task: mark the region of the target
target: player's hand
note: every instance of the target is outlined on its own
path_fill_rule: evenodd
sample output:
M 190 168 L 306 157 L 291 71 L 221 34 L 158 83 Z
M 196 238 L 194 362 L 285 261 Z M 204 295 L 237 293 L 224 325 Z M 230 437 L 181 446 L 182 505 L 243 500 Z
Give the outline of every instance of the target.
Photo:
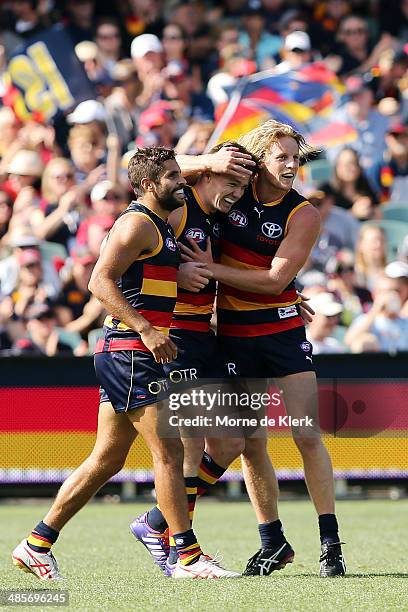
M 166 335 L 152 327 L 140 334 L 142 340 L 145 345 L 152 353 L 157 363 L 168 363 L 174 360 L 177 356 L 177 347 L 171 339 Z
M 206 268 L 206 264 L 199 262 L 187 262 L 180 265 L 177 275 L 177 285 L 183 289 L 195 292 L 198 292 L 205 287 L 213 276 L 212 272 Z
M 239 149 L 232 146 L 225 146 L 215 153 L 209 155 L 211 171 L 222 174 L 229 174 L 229 176 L 251 178 L 253 169 L 256 164 L 252 159 L 251 155 L 240 152 Z
M 315 312 L 313 309 L 307 302 L 310 298 L 306 296 L 300 292 L 297 292 L 298 296 L 301 297 L 302 301 L 299 304 L 300 311 L 300 315 L 305 323 L 309 323 L 312 322 Z
M 179 242 L 178 245 L 182 253 L 181 258 L 186 262 L 196 262 L 205 264 L 207 267 L 211 266 L 214 262 L 212 254 L 211 241 L 209 237 L 207 238 L 206 249 L 203 251 L 197 244 L 194 240 L 188 237 L 187 239 L 190 243 L 191 247 L 188 247 Z

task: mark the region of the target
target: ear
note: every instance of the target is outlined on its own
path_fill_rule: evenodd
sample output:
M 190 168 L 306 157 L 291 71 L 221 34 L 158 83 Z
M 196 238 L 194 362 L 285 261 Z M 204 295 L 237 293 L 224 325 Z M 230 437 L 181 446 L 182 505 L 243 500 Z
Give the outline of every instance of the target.
M 142 178 L 140 185 L 144 192 L 145 191 L 149 191 L 149 192 L 153 191 L 153 187 L 154 183 L 149 179 L 145 177 L 146 178 Z

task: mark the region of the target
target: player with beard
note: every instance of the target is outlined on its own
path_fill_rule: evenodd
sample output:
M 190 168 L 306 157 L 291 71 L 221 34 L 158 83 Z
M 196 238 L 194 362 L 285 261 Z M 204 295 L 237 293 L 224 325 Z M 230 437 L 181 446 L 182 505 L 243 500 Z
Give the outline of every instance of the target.
M 344 576 L 345 570 L 334 507 L 333 471 L 329 455 L 322 442 L 318 425 L 317 386 L 312 357 L 312 346 L 306 339 L 303 321 L 299 312 L 299 298 L 295 289 L 295 277 L 306 261 L 320 230 L 319 212 L 292 187 L 299 167 L 300 154 L 307 155 L 310 150 L 303 137 L 290 126 L 271 120 L 240 138 L 238 142 L 261 161 L 261 167 L 255 182 L 249 186 L 241 200 L 233 208 L 222 224 L 220 246 L 220 263 L 214 263 L 209 246 L 205 252 L 190 241 L 190 248 L 181 247 L 189 261 L 205 263 L 219 283 L 217 303 L 218 337 L 230 375 L 245 378 L 274 378 L 282 391 L 286 412 L 293 418 L 310 417 L 314 426 L 303 425 L 292 428 L 292 435 L 303 459 L 306 482 L 318 516 L 321 543 L 320 576 Z M 267 575 L 293 559 L 294 553 L 284 536 L 277 509 L 278 487 L 275 474 L 269 458 L 265 439 L 247 439 L 243 455 L 243 467 L 246 486 L 257 515 L 262 548 L 249 560 L 244 575 Z M 212 166 L 208 154 L 200 164 L 199 157 L 191 159 L 182 169 L 189 172 Z M 234 163 L 239 165 L 240 152 L 234 152 Z M 243 158 L 241 164 L 246 167 L 249 163 Z
M 44 518 L 14 550 L 12 556 L 15 565 L 45 581 L 62 579 L 51 549 L 63 527 L 111 477 L 121 470 L 137 434 L 141 434 L 152 453 L 158 502 L 175 537 L 178 555 L 177 566 L 172 574 L 173 578 L 209 578 L 234 577 L 239 574 L 226 571 L 203 554 L 190 524 L 183 474 L 183 446 L 179 439 L 160 438 L 157 429 L 158 414 L 157 395 L 150 393 L 150 384 L 165 378 L 163 365 L 177 358 L 177 347 L 169 337 L 169 330 L 177 295 L 177 275 L 179 256 L 175 235 L 167 220 L 170 213 L 184 204 L 184 180 L 172 151 L 161 148 L 138 149 L 129 162 L 129 180 L 137 197 L 115 222 L 92 274 L 88 289 L 98 298 L 109 313 L 104 323 L 104 338 L 97 344 L 95 360 L 96 375 L 101 385 L 97 438 L 92 454 L 63 484 L 51 508 Z

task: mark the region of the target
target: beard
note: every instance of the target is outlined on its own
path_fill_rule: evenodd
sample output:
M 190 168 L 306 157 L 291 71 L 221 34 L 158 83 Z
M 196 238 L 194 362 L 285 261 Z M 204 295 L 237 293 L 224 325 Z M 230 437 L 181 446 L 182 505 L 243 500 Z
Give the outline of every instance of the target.
M 184 205 L 185 200 L 178 197 L 175 192 L 180 190 L 182 188 L 173 189 L 165 188 L 158 186 L 156 190 L 156 197 L 161 207 L 166 211 L 171 212 Z

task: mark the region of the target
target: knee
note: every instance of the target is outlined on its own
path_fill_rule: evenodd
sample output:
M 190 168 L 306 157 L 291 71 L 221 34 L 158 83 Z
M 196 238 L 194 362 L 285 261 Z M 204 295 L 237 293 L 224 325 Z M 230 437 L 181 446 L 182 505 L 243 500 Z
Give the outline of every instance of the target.
M 262 439 L 246 439 L 244 447 L 242 451 L 242 455 L 244 459 L 251 462 L 256 460 L 267 455 L 267 447 L 266 440 Z
M 320 448 L 322 444 L 321 437 L 317 434 L 313 434 L 312 436 L 310 432 L 304 433 L 298 432 L 293 434 L 293 438 L 295 443 L 301 454 L 308 454 L 316 452 Z
M 155 467 L 160 466 L 163 468 L 183 471 L 184 448 L 180 439 L 168 440 L 162 440 L 156 449 L 151 449 L 153 460 Z
M 206 452 L 213 458 L 215 462 L 221 465 L 226 466 L 240 456 L 245 447 L 245 440 L 242 438 L 226 438 L 222 439 L 208 439 L 206 443 Z
M 90 459 L 94 467 L 94 471 L 103 472 L 108 478 L 118 473 L 124 466 L 126 460 L 127 454 L 112 452 L 100 454 L 95 453 L 91 455 Z

